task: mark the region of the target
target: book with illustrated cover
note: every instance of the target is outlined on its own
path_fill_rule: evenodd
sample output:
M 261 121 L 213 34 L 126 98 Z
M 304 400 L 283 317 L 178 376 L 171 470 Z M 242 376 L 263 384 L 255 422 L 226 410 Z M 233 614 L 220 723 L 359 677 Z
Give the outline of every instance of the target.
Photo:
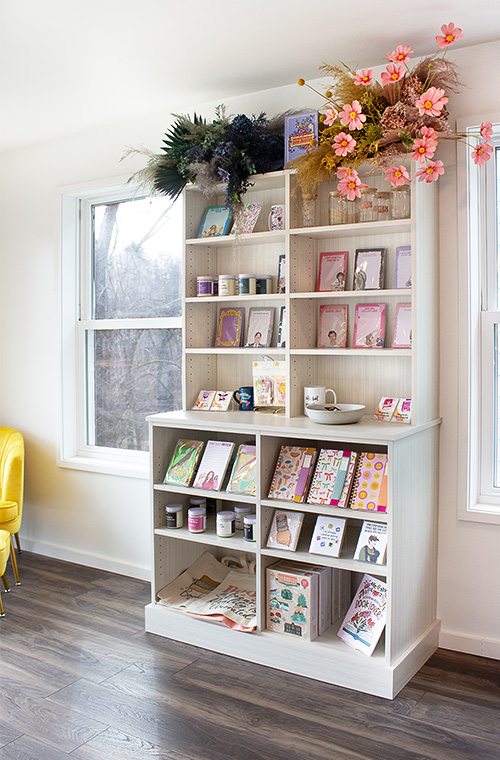
M 304 518 L 304 513 L 300 512 L 281 510 L 275 510 L 268 535 L 267 544 L 268 548 L 282 549 L 290 551 L 295 551 L 298 543 L 300 532 Z
M 345 348 L 347 343 L 348 305 L 320 305 L 319 314 L 318 348 Z
M 209 411 L 227 411 L 231 409 L 233 397 L 233 391 L 216 391 Z
M 344 518 L 330 516 L 318 515 L 309 548 L 310 553 L 334 557 L 339 557 L 347 520 Z
M 384 345 L 386 304 L 376 303 L 378 304 L 356 304 L 353 343 L 353 348 L 382 348 Z
M 242 204 L 242 218 L 241 222 L 236 222 L 231 230 L 231 234 L 247 234 L 253 232 L 262 208 L 263 202 L 256 203 Z
M 373 510 L 377 511 L 380 493 L 382 487 L 384 474 L 387 461 L 387 454 L 368 452 L 361 452 L 359 458 L 355 478 L 349 503 L 350 509 L 363 510 Z
M 285 168 L 287 163 L 298 157 L 303 155 L 312 150 L 317 143 L 318 135 L 318 111 L 311 111 L 285 117 L 285 160 L 284 158 Z
M 363 521 L 353 559 L 365 562 L 384 565 L 386 553 L 388 526 L 384 523 L 366 521 Z
M 256 495 L 256 466 L 257 462 L 256 455 L 256 446 L 248 444 L 241 444 L 238 449 L 236 457 L 226 490 L 232 492 L 243 494 L 252 495 Z
M 351 452 L 342 450 L 321 449 L 316 464 L 307 498 L 307 502 L 313 504 L 324 504 L 331 505 L 335 502 L 337 505 L 342 491 L 350 460 Z
M 241 345 L 245 310 L 244 308 L 236 308 L 232 307 L 226 308 L 224 307 L 219 309 L 215 347 L 238 347 Z
M 387 584 L 383 581 L 369 575 L 365 574 L 338 632 L 338 636 L 351 647 L 368 655 L 372 654 L 384 629 L 386 621 L 387 591 Z
M 375 249 L 356 249 L 355 258 L 353 282 L 353 290 L 378 290 L 384 288 L 386 248 L 379 248 Z
M 412 309 L 411 304 L 405 304 L 401 303 L 396 305 L 396 311 L 394 332 L 392 346 L 394 348 L 411 348 L 412 342 Z
M 347 508 L 348 506 L 352 488 L 356 472 L 359 455 L 357 452 L 351 452 L 349 463 L 344 483 L 341 494 L 337 503 L 334 503 L 333 506 L 337 506 L 340 508 Z
M 322 292 L 341 291 L 345 290 L 348 252 L 321 252 L 319 260 L 317 292 Z
M 200 458 L 204 444 L 204 442 L 195 440 L 179 439 L 176 444 L 172 457 L 167 469 L 164 479 L 164 483 L 190 487 L 197 464 Z
M 267 589 L 266 612 L 266 626 L 268 630 L 293 636 L 309 641 L 318 637 L 319 597 L 320 575 L 306 567 L 278 562 L 266 568 L 266 585 Z
M 396 261 L 395 270 L 394 289 L 408 289 L 412 287 L 412 275 L 411 252 L 411 246 L 400 246 L 396 248 Z
M 301 502 L 305 501 L 317 454 L 317 449 L 310 447 L 303 447 L 288 445 L 283 445 L 280 450 L 269 492 L 268 498 Z
M 218 236 L 222 236 L 227 234 L 231 219 L 231 210 L 224 206 L 210 206 L 205 209 L 204 215 L 198 237 L 201 238 Z
M 199 466 L 196 478 L 193 487 L 212 490 L 221 490 L 224 478 L 234 446 L 234 442 L 216 441 L 212 440 L 207 442 L 206 448 Z
M 193 410 L 198 410 L 209 411 L 212 405 L 216 392 L 207 390 L 201 390 L 199 393 L 194 405 L 192 406 Z

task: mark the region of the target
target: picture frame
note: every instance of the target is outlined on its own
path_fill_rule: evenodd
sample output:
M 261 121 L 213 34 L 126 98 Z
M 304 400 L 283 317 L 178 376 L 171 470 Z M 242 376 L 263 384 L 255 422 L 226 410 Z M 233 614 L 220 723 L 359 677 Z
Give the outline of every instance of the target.
M 286 293 L 286 255 L 287 254 L 283 253 L 279 255 L 278 267 L 277 284 L 277 293 L 282 294 Z
M 231 220 L 231 210 L 223 206 L 208 206 L 205 210 L 198 237 L 203 238 L 223 236 L 227 234 Z
M 386 260 L 386 248 L 372 248 L 370 249 L 356 249 L 355 256 L 353 279 L 353 290 L 357 291 L 362 290 L 379 290 L 384 288 Z
M 395 274 L 394 281 L 394 289 L 410 289 L 412 286 L 412 271 L 411 250 L 411 246 L 400 246 L 396 248 Z
M 292 160 L 309 152 L 313 147 L 312 140 L 318 141 L 318 111 L 310 111 L 296 114 L 285 117 L 285 166 Z
M 217 331 L 215 343 L 215 347 L 240 347 L 242 338 L 245 310 L 244 308 L 230 307 L 221 307 L 219 311 L 217 326 Z
M 245 347 L 255 348 L 268 347 L 271 345 L 274 322 L 275 311 L 275 307 L 251 307 L 249 310 L 246 334 Z
M 384 348 L 385 328 L 386 304 L 356 304 L 353 342 L 353 348 Z
M 345 348 L 347 344 L 348 305 L 321 305 L 319 309 L 318 340 L 318 348 Z
M 317 292 L 327 292 L 344 291 L 346 283 L 348 254 L 347 250 L 342 252 L 320 252 L 318 270 Z
M 411 304 L 407 303 L 401 303 L 396 305 L 396 313 L 392 348 L 411 348 L 412 340 L 412 311 Z

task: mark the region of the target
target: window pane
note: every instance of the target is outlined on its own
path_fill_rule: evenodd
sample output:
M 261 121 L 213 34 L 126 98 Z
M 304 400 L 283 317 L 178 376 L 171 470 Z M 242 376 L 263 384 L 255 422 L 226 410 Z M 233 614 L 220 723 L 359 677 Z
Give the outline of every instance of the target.
M 494 428 L 493 457 L 494 465 L 493 486 L 496 488 L 500 487 L 500 464 L 499 460 L 500 450 L 499 442 L 500 422 L 499 418 L 500 410 L 499 396 L 500 390 L 500 379 L 499 374 L 500 370 L 499 351 L 499 325 L 495 323 L 494 328 L 494 401 L 495 409 L 493 410 L 494 418 Z
M 181 316 L 181 288 L 182 206 L 164 198 L 145 198 L 112 203 L 94 205 L 92 219 L 92 254 L 93 268 L 92 275 L 93 295 L 92 318 L 98 319 L 165 317 Z
M 497 297 L 496 308 L 498 309 L 500 302 L 500 149 L 497 145 L 494 156 L 495 160 L 494 168 L 495 174 L 495 183 L 494 187 L 496 188 L 495 209 L 496 244 L 496 255 L 497 269 L 496 273 L 497 291 Z
M 148 414 L 181 409 L 181 359 L 182 345 L 180 329 L 141 329 L 137 330 L 119 330 L 87 331 L 87 359 L 89 394 L 87 441 L 89 445 L 144 451 L 148 451 L 148 427 L 144 417 Z

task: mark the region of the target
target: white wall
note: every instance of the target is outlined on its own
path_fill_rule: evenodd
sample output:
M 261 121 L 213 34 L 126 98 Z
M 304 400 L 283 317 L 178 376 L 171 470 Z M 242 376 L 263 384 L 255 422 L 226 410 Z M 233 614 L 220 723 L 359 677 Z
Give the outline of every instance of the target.
M 169 103 L 165 112 L 4 153 L 2 160 L 2 197 L 0 279 L 0 351 L 2 370 L 0 384 L 0 417 L 2 424 L 19 428 L 25 434 L 27 455 L 25 511 L 21 533 L 26 547 L 42 553 L 148 578 L 150 548 L 148 526 L 148 481 L 61 469 L 56 464 L 59 392 L 58 359 L 58 236 L 56 194 L 59 187 L 130 173 L 141 167 L 140 157 L 119 163 L 125 147 L 143 145 L 157 151 L 177 104 Z M 457 205 L 453 148 L 446 148 L 446 174 L 440 180 L 441 238 L 441 357 L 441 412 L 443 417 L 441 454 L 439 604 L 443 645 L 500 658 L 500 623 L 495 586 L 498 574 L 500 527 L 457 520 L 457 418 L 460 411 L 457 398 L 457 375 L 459 367 L 457 253 Z M 454 51 L 464 85 L 461 95 L 453 96 L 449 107 L 454 118 L 492 111 L 491 100 L 500 94 L 491 72 L 500 55 L 500 42 Z M 311 92 L 293 85 L 226 101 L 230 113 L 257 113 L 264 109 L 270 116 L 292 107 L 318 106 Z M 212 119 L 214 104 L 192 104 L 192 109 Z

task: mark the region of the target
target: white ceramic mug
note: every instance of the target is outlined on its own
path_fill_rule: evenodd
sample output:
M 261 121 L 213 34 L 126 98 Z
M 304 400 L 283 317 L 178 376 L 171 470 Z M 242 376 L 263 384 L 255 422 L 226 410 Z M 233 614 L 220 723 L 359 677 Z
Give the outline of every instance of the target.
M 284 229 L 285 225 L 284 220 L 284 214 L 285 210 L 283 205 L 271 205 L 271 211 L 268 218 L 268 224 L 269 230 L 280 230 Z
M 311 404 L 320 405 L 325 405 L 326 401 L 326 394 L 331 393 L 333 397 L 333 405 L 336 405 L 336 395 L 333 389 L 328 389 L 323 386 L 309 386 L 304 388 L 304 407 Z

